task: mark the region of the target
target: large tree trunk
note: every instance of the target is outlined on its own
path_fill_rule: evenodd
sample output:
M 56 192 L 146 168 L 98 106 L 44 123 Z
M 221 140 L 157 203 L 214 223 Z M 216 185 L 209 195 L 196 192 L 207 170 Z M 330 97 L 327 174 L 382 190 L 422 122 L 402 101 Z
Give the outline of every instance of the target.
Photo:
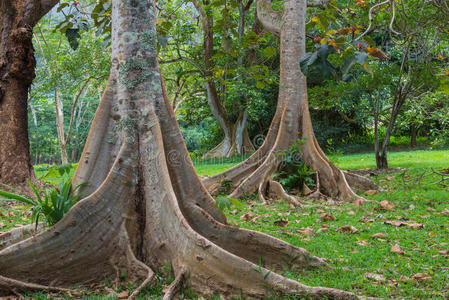
M 272 175 L 279 171 L 281 156 L 277 154 L 287 150 L 293 143 L 299 139 L 305 140 L 302 150 L 302 156 L 306 164 L 315 170 L 317 174 L 319 190 L 314 195 L 324 194 L 333 198 L 349 201 L 362 200 L 351 189 L 350 184 L 355 187 L 368 189 L 377 188 L 369 179 L 353 174 L 346 175 L 330 161 L 325 155 L 318 144 L 313 132 L 308 105 L 306 77 L 301 73 L 299 60 L 305 53 L 305 24 L 306 2 L 293 0 L 285 2 L 284 14 L 272 10 L 267 0 L 257 2 L 258 16 L 265 28 L 275 34 L 280 34 L 281 44 L 280 88 L 277 109 L 264 144 L 247 160 L 226 172 L 205 179 L 204 183 L 210 191 L 214 192 L 224 177 L 233 181 L 236 188 L 230 197 L 239 197 L 247 193 L 252 193 L 257 191 L 261 200 L 265 200 L 266 195 L 271 192 L 298 204 L 294 197 L 288 197 L 279 184 L 274 183 L 271 179 Z
M 225 218 L 196 176 L 167 95 L 161 81 L 156 51 L 155 7 L 153 2 L 146 0 L 114 0 L 112 8 L 112 64 L 109 84 L 98 109 L 75 178 L 76 183 L 89 182 L 85 190 L 88 196 L 73 207 L 60 223 L 38 235 L 20 242 L 16 241 L 30 233 L 29 228 L 0 235 L 0 291 L 16 291 L 46 289 L 63 291 L 63 287 L 101 280 L 107 275 L 118 278 L 125 273 L 136 281 L 144 280 L 131 296 L 135 297 L 139 289 L 152 282 L 156 270 L 170 262 L 176 276 L 164 299 L 171 299 L 183 283 L 202 295 L 210 296 L 219 293 L 228 298 L 232 296 L 258 298 L 291 294 L 309 298 L 352 299 L 359 298 L 353 294 L 335 289 L 305 286 L 260 266 L 260 260 L 270 269 L 281 270 L 287 263 L 298 268 L 327 266 L 322 259 L 312 256 L 304 250 L 264 234 L 225 225 Z
M 22 1 L 8 0 L 2 0 L 0 4 L 0 134 L 1 138 L 0 147 L 0 182 L 17 187 L 22 187 L 26 185 L 25 179 L 34 179 L 34 173 L 32 168 L 28 134 L 27 99 L 29 89 L 34 78 L 35 61 L 32 40 L 32 29 L 42 16 L 46 14 L 57 2 L 57 0 L 26 0 Z

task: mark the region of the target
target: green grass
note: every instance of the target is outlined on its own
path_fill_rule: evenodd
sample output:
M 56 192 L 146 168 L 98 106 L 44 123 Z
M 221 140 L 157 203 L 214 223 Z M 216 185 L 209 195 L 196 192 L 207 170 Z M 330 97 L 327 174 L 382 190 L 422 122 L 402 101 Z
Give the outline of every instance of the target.
M 389 200 L 395 206 L 393 211 L 382 210 L 378 203 L 368 203 L 359 207 L 349 203 L 340 203 L 335 205 L 304 200 L 304 208 L 295 208 L 282 201 L 276 201 L 269 205 L 263 205 L 251 197 L 242 200 L 244 208 L 232 206 L 225 211 L 229 221 L 237 226 L 264 232 L 306 249 L 313 255 L 326 258 L 333 269 L 328 271 L 318 270 L 297 271 L 285 269 L 284 275 L 308 285 L 332 287 L 354 292 L 363 295 L 385 298 L 418 299 L 447 299 L 449 295 L 449 255 L 446 251 L 449 247 L 449 217 L 438 213 L 444 210 L 449 210 L 449 187 L 432 184 L 440 178 L 436 176 L 425 177 L 419 186 L 417 183 L 404 187 L 402 172 L 373 176 L 372 179 L 381 185 L 385 191 L 379 194 L 365 197 L 377 201 Z M 389 154 L 390 168 L 410 168 L 405 176 L 416 176 L 432 168 L 438 169 L 449 168 L 449 150 L 444 150 L 425 151 L 394 152 Z M 28 222 L 26 214 L 27 208 L 20 205 L 3 206 L 0 209 L 0 222 L 5 224 L 3 231 Z M 331 158 L 343 169 L 375 168 L 374 154 L 354 154 Z M 238 163 L 239 159 L 232 161 L 216 162 L 210 161 L 197 161 L 195 165 L 199 175 L 213 175 Z M 423 228 L 413 229 L 406 226 L 397 227 L 384 223 L 389 220 L 423 224 Z M 162 290 L 160 286 L 141 295 L 148 298 L 159 299 Z M 352 234 L 338 232 L 334 230 L 344 225 L 354 226 L 358 231 Z M 432 278 L 426 281 L 412 280 L 413 274 L 426 273 Z M 321 210 L 336 217 L 335 221 L 324 221 L 320 219 Z M 239 218 L 247 212 L 254 212 L 255 221 L 245 221 Z M 305 227 L 313 228 L 314 236 L 304 235 L 296 231 Z M 400 245 L 405 254 L 391 253 L 391 247 L 396 244 Z M 277 226 L 273 223 L 281 219 L 288 220 L 287 227 Z M 382 281 L 377 281 L 366 275 L 368 273 L 382 275 Z M 108 294 L 90 291 L 89 299 Z M 370 238 L 375 233 L 385 233 L 385 238 Z M 328 231 L 317 233 L 317 230 L 329 225 Z M 362 222 L 363 218 L 373 220 L 373 222 Z M 15 216 L 6 216 L 11 210 Z

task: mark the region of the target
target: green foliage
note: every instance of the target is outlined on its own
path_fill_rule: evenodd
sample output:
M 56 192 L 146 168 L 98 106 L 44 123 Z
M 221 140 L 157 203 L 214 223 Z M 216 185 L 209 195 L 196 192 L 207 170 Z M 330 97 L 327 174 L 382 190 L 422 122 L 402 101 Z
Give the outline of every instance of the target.
M 304 184 L 310 187 L 315 187 L 315 172 L 306 165 L 304 161 L 301 149 L 305 142 L 305 140 L 298 139 L 291 147 L 284 151 L 275 154 L 282 157 L 279 173 L 274 174 L 273 176 L 285 189 L 289 190 L 296 189 L 301 190 Z
M 231 198 L 223 196 L 220 196 L 216 198 L 216 206 L 220 208 L 220 210 L 224 211 L 225 209 L 229 209 L 231 206 L 232 205 L 236 206 L 239 209 L 243 209 L 246 207 L 239 199 Z
M 44 219 L 44 223 L 49 226 L 52 226 L 59 222 L 82 195 L 77 194 L 78 189 L 85 184 L 80 184 L 72 189 L 72 180 L 69 176 L 60 184 L 59 188 L 46 189 L 45 191 L 40 190 L 29 181 L 27 181 L 34 193 L 34 198 L 22 196 L 18 194 L 12 193 L 2 190 L 0 190 L 0 201 L 17 201 L 32 206 L 32 211 L 31 220 L 37 228 L 41 215 Z

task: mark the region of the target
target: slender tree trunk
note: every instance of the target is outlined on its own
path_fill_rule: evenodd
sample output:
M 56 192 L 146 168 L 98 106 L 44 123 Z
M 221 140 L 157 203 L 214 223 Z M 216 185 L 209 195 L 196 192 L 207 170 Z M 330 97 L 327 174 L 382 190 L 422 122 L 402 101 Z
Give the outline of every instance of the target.
M 68 164 L 67 145 L 67 144 L 64 131 L 64 120 L 63 105 L 61 99 L 60 99 L 58 90 L 56 89 L 54 93 L 55 97 L 54 97 L 56 113 L 56 124 L 58 136 L 58 141 L 60 149 L 61 156 L 61 160 L 62 164 Z
M 322 299 L 359 299 L 354 294 L 330 288 L 310 287 L 284 277 L 261 266 L 260 261 L 273 270 L 283 270 L 287 265 L 298 269 L 325 267 L 325 262 L 301 249 L 267 235 L 226 225 L 224 217 L 197 177 L 189 156 L 160 76 L 157 60 L 156 33 L 156 11 L 153 1 L 112 0 L 112 63 L 109 84 L 98 109 L 75 178 L 76 183 L 88 181 L 85 191 L 88 196 L 74 206 L 58 224 L 37 235 L 24 240 L 30 233 L 30 228 L 22 228 L 0 236 L 0 291 L 15 292 L 44 289 L 55 291 L 65 291 L 64 287 L 100 281 L 106 276 L 115 277 L 118 282 L 123 274 L 140 285 L 129 298 L 134 299 L 142 288 L 154 282 L 154 271 L 170 263 L 176 279 L 169 287 L 163 299 L 172 299 L 183 284 L 205 297 L 220 294 L 227 298 L 238 297 L 259 299 L 289 295 Z
M 225 172 L 205 179 L 204 183 L 208 187 L 209 191 L 214 192 L 224 177 L 234 181 L 235 189 L 230 197 L 239 197 L 247 193 L 258 192 L 260 199 L 264 201 L 267 194 L 273 193 L 294 203 L 299 204 L 297 200 L 287 195 L 279 184 L 274 183 L 271 179 L 272 175 L 280 170 L 281 157 L 277 154 L 285 151 L 298 139 L 306 140 L 302 150 L 302 156 L 306 164 L 314 169 L 317 173 L 319 187 L 313 196 L 324 194 L 331 197 L 348 201 L 354 201 L 361 198 L 356 195 L 349 186 L 348 182 L 357 189 L 370 189 L 377 188 L 369 179 L 353 174 L 345 174 L 332 163 L 325 155 L 319 146 L 313 132 L 308 105 L 306 77 L 302 74 L 299 63 L 300 58 L 305 54 L 305 23 L 306 1 L 299 1 L 291 0 L 284 3 L 284 13 L 274 12 L 267 1 L 257 1 L 258 16 L 265 28 L 276 34 L 280 33 L 281 47 L 280 88 L 277 109 L 264 144 L 248 160 Z
M 204 158 L 223 157 L 230 157 L 237 153 L 240 154 L 250 153 L 255 150 L 247 134 L 247 116 L 245 112 L 241 113 L 238 120 L 233 124 L 228 118 L 226 110 L 222 103 L 217 90 L 213 75 L 214 64 L 212 59 L 214 54 L 214 44 L 213 21 L 213 17 L 209 11 L 205 10 L 203 6 L 197 1 L 193 1 L 201 16 L 203 31 L 204 61 L 206 82 L 207 98 L 209 106 L 214 117 L 224 134 L 224 138 L 222 142 L 204 155 Z M 205 1 L 203 5 L 208 5 L 209 1 Z
M 25 179 L 34 179 L 34 173 L 32 168 L 28 134 L 27 97 L 34 76 L 35 62 L 32 40 L 32 29 L 42 16 L 52 8 L 57 2 L 56 0 L 26 0 L 22 1 L 2 0 L 0 4 L 0 123 L 0 134 L 1 138 L 0 145 L 0 182 L 18 187 L 26 187 Z
M 410 127 L 410 132 L 411 136 L 410 143 L 411 148 L 415 148 L 417 145 L 418 125 L 417 127 L 416 124 L 412 123 Z

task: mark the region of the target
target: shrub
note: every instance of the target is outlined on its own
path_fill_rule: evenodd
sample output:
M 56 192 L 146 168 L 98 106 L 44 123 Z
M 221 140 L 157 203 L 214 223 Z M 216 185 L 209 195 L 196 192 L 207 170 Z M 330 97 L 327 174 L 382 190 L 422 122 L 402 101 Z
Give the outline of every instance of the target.
M 45 225 L 52 226 L 59 222 L 82 195 L 76 193 L 83 184 L 78 185 L 71 191 L 72 179 L 68 177 L 63 182 L 58 188 L 47 189 L 43 191 L 40 190 L 29 181 L 27 181 L 34 193 L 35 199 L 17 194 L 8 192 L 0 189 L 0 196 L 5 198 L 0 198 L 0 201 L 18 201 L 32 206 L 32 216 L 31 220 L 37 228 L 41 215 L 44 219 Z M 44 197 L 40 197 L 42 193 Z

